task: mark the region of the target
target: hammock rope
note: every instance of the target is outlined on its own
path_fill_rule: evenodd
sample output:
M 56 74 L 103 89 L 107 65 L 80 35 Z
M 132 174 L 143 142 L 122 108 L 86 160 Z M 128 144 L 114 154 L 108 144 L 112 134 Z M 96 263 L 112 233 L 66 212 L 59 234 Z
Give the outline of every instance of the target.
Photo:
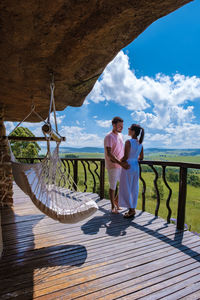
M 14 179 L 17 184 L 30 198 L 37 208 L 51 218 L 62 223 L 75 223 L 85 219 L 97 211 L 98 207 L 95 201 L 91 199 L 87 193 L 83 193 L 79 190 L 70 173 L 67 173 L 64 165 L 59 157 L 59 147 L 61 140 L 59 141 L 60 136 L 58 132 L 54 95 L 54 83 L 50 84 L 51 92 L 51 96 L 49 114 L 46 122 L 35 110 L 35 106 L 32 105 L 31 111 L 14 129 L 10 134 L 17 128 L 34 112 L 44 123 L 43 127 L 48 125 L 47 131 L 43 131 L 47 141 L 47 155 L 41 162 L 33 164 L 23 163 L 17 162 L 15 158 L 9 142 L 11 156 L 11 161 Z M 54 131 L 50 123 L 50 115 L 53 108 L 56 131 Z M 50 150 L 50 140 L 51 136 L 56 142 L 56 147 L 52 153 Z

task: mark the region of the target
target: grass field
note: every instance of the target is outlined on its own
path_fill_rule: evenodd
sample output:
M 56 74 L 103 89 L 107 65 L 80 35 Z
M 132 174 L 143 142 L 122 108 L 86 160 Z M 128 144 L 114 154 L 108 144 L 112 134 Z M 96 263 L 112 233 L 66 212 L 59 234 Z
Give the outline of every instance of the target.
M 81 158 L 104 158 L 104 153 L 85 153 L 82 152 L 78 153 L 60 153 L 60 157 L 62 158 L 76 156 L 74 157 Z
M 187 224 L 191 231 L 200 233 L 200 188 L 192 186 L 188 183 L 187 188 L 186 215 L 185 223 Z M 154 186 L 153 182 L 155 174 L 151 172 L 142 172 L 142 176 L 146 183 L 146 211 L 147 211 L 153 214 L 155 213 L 156 203 L 157 201 L 154 197 Z M 191 156 L 170 156 L 164 157 L 159 155 L 151 155 L 144 158 L 147 160 L 155 160 L 178 161 L 187 162 L 200 163 L 200 156 L 198 155 L 193 157 Z M 172 218 L 177 218 L 178 197 L 179 187 L 179 182 L 168 182 L 168 183 L 172 190 L 172 196 L 170 201 L 170 205 L 172 212 Z M 167 218 L 168 211 L 166 207 L 166 201 L 169 192 L 165 185 L 162 179 L 160 186 L 163 191 L 163 195 L 160 206 L 158 214 L 161 217 L 165 219 Z M 105 156 L 100 153 L 73 153 L 76 157 L 83 158 L 102 158 Z M 84 182 L 84 172 L 83 167 L 79 162 L 79 169 L 78 173 L 79 178 L 78 187 L 83 191 L 85 187 Z M 93 180 L 92 175 L 87 172 L 87 190 L 93 192 Z M 109 193 L 108 195 L 109 188 L 107 172 L 105 174 L 105 198 L 109 200 Z M 140 189 L 138 203 L 137 209 L 142 209 L 142 182 L 140 182 Z M 97 192 L 99 189 L 99 181 L 96 175 L 95 176 L 97 184 Z M 95 170 L 96 166 L 91 163 L 91 170 Z M 199 172 L 197 172 L 197 176 L 200 176 Z
M 200 163 L 200 155 L 191 156 L 187 155 L 189 156 L 172 155 L 158 154 L 153 155 L 147 155 L 145 156 L 145 160 L 157 160 L 166 161 L 181 162 L 196 163 Z
M 200 188 L 195 187 L 188 184 L 187 187 L 186 215 L 185 223 L 187 224 L 192 231 L 200 232 Z M 157 199 L 153 198 L 154 190 L 153 184 L 154 174 L 149 172 L 146 172 L 142 174 L 143 179 L 144 178 L 147 185 L 146 196 L 146 211 L 147 211 L 153 214 L 155 213 Z M 177 217 L 178 200 L 179 184 L 178 182 L 167 182 L 172 190 L 172 194 L 170 202 L 170 207 L 172 211 L 172 215 L 171 217 L 176 219 Z M 163 198 L 162 196 L 159 212 L 158 214 L 165 219 L 167 218 L 168 211 L 166 207 L 166 202 L 169 192 L 161 180 L 161 186 L 163 189 Z M 142 208 L 141 203 L 142 205 L 142 184 L 140 181 L 140 190 L 138 202 L 138 209 Z
M 190 156 L 191 155 L 186 156 L 180 155 L 175 155 L 162 153 L 162 152 L 154 154 L 145 154 L 145 151 L 144 154 L 144 158 L 145 160 L 166 161 L 181 162 L 200 163 L 200 155 Z M 60 156 L 61 158 L 65 158 L 67 156 L 75 156 L 78 158 L 104 158 L 104 153 L 85 153 L 79 152 L 81 153 L 61 153 Z

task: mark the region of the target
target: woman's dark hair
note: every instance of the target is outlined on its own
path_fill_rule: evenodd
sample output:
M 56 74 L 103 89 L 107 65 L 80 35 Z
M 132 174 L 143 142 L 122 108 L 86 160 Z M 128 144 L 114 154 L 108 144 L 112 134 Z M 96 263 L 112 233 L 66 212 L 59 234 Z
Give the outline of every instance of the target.
M 140 125 L 136 124 L 132 124 L 130 128 L 130 129 L 135 131 L 136 137 L 138 137 L 139 135 L 140 134 L 139 143 L 142 144 L 144 137 L 144 130 Z
M 123 119 L 117 116 L 118 117 L 114 117 L 112 120 L 112 125 L 115 124 L 117 124 L 119 122 L 123 122 Z

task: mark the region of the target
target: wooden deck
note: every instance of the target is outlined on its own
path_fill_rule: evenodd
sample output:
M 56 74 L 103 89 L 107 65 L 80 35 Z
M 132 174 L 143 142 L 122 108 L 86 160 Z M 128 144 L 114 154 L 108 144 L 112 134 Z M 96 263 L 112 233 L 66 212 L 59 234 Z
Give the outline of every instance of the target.
M 123 219 L 122 215 L 110 215 L 109 210 L 109 200 L 98 201 L 99 211 L 88 220 L 74 225 L 67 225 L 58 223 L 43 215 L 34 206 L 28 197 L 24 194 L 14 185 L 14 209 L 2 209 L 2 224 L 4 244 L 4 255 L 0 264 L 0 299 L 116 299 L 200 299 L 200 238 L 187 231 L 183 232 L 177 232 L 173 224 L 168 225 L 163 219 L 156 218 L 150 214 L 138 212 L 134 220 Z

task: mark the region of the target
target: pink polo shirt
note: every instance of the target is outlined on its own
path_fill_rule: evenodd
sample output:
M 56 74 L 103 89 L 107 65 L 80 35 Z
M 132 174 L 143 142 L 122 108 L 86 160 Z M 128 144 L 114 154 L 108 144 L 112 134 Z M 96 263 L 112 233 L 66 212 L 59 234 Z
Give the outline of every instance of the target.
M 120 160 L 123 157 L 124 153 L 124 146 L 123 142 L 122 135 L 121 133 L 116 134 L 112 132 L 110 132 L 105 136 L 104 143 L 105 161 L 105 165 L 107 169 L 117 168 L 121 168 L 121 166 L 119 164 L 111 162 L 109 157 L 107 155 L 106 147 L 110 147 L 111 148 L 111 152 L 116 158 Z

